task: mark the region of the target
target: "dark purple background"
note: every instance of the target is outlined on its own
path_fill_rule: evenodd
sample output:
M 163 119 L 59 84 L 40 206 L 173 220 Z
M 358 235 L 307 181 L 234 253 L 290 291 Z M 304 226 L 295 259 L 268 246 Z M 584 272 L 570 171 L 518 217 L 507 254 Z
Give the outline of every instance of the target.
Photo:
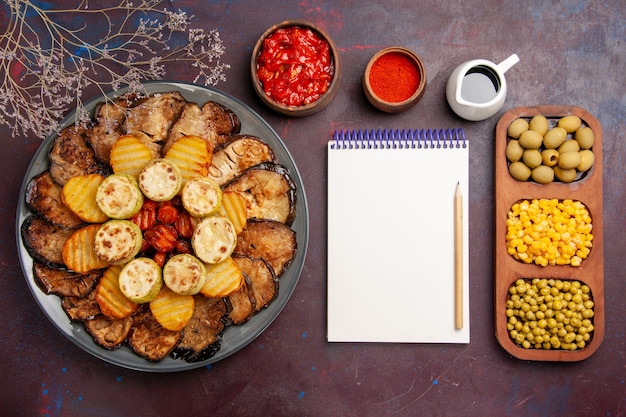
M 87 354 L 59 333 L 38 307 L 24 281 L 15 246 L 15 211 L 19 188 L 29 162 L 42 140 L 35 137 L 12 137 L 6 126 L 0 128 L 4 151 L 0 152 L 2 238 L 0 293 L 1 359 L 0 414 L 15 416 L 229 416 L 499 416 L 626 416 L 624 313 L 626 283 L 624 273 L 625 224 L 624 128 L 625 106 L 626 8 L 621 0 L 513 1 L 362 1 L 173 1 L 162 4 L 195 15 L 194 24 L 219 29 L 226 48 L 227 80 L 216 87 L 240 99 L 265 118 L 286 143 L 299 168 L 308 198 L 311 230 L 307 260 L 297 288 L 281 315 L 258 339 L 233 356 L 212 366 L 175 374 L 140 373 L 110 365 Z M 336 128 L 403 128 L 464 127 L 471 143 L 470 184 L 470 257 L 471 343 L 467 345 L 328 344 L 325 339 L 326 315 L 326 143 Z M 499 117 L 511 107 L 570 103 L 585 108 L 599 120 L 603 128 L 606 326 L 605 339 L 598 351 L 586 361 L 574 363 L 525 362 L 513 358 L 499 346 L 494 336 L 493 301 L 494 128 Z M 268 27 L 285 19 L 306 19 L 329 31 L 341 51 L 344 71 L 340 92 L 324 111 L 299 120 L 279 116 L 262 105 L 249 82 L 250 52 L 258 36 Z M 393 45 L 407 46 L 421 56 L 427 68 L 428 86 L 423 98 L 412 110 L 396 115 L 381 114 L 365 101 L 360 79 L 368 59 L 380 48 Z M 467 60 L 481 57 L 498 63 L 516 52 L 521 60 L 506 75 L 510 93 L 501 112 L 484 122 L 463 122 L 450 111 L 445 99 L 445 84 L 454 67 Z M 168 79 L 192 81 L 192 70 L 175 65 L 168 67 Z M 378 307 L 384 315 L 386 299 Z M 68 8 L 73 1 L 58 1 Z

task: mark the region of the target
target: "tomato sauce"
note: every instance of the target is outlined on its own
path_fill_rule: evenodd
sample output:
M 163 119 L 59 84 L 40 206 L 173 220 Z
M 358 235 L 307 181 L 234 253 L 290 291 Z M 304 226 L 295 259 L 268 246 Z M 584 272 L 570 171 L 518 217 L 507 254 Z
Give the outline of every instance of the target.
M 277 102 L 289 106 L 302 106 L 318 100 L 328 89 L 333 78 L 334 70 L 331 59 L 331 53 L 329 44 L 315 32 L 310 29 L 294 26 L 279 29 L 266 38 L 257 61 L 257 74 L 266 95 Z

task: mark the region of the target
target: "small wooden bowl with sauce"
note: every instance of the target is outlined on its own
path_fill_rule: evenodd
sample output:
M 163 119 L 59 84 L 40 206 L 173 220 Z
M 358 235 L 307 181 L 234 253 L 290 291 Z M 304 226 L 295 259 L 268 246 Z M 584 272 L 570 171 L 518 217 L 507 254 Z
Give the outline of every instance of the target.
M 275 111 L 284 115 L 298 117 L 310 115 L 321 110 L 329 104 L 338 91 L 341 75 L 341 61 L 338 49 L 328 34 L 313 24 L 300 20 L 288 20 L 268 28 L 255 43 L 251 58 L 251 76 L 254 89 L 263 102 Z
M 423 96 L 427 83 L 426 71 L 422 60 L 411 50 L 401 47 L 388 47 L 376 53 L 367 64 L 363 78 L 363 86 L 366 97 L 373 106 L 385 112 L 394 113 L 402 112 L 414 106 Z

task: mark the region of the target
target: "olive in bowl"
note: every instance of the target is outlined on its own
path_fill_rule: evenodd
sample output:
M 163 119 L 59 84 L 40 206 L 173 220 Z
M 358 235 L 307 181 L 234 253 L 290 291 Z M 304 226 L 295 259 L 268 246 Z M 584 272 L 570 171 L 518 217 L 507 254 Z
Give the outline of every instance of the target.
M 305 21 L 289 20 L 273 26 L 266 30 L 256 43 L 252 53 L 251 64 L 251 76 L 254 88 L 263 102 L 275 111 L 284 115 L 297 117 L 310 115 L 326 107 L 338 92 L 341 74 L 341 63 L 338 49 L 330 37 L 318 27 Z

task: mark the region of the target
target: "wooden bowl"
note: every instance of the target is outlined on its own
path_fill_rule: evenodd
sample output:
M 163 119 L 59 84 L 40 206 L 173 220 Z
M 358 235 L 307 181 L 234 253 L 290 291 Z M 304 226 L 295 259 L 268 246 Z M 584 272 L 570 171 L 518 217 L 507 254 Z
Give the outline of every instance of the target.
M 331 37 L 325 32 L 314 24 L 301 20 L 286 20 L 267 29 L 257 41 L 254 47 L 251 58 L 251 76 L 254 89 L 263 102 L 272 109 L 281 114 L 294 117 L 298 117 L 310 115 L 319 111 L 328 105 L 335 96 L 339 88 L 342 69 L 339 51 Z M 322 39 L 326 41 L 330 47 L 331 57 L 331 62 L 332 80 L 325 93 L 316 100 L 308 104 L 304 104 L 300 106 L 292 106 L 281 103 L 273 99 L 267 95 L 257 73 L 257 60 L 262 50 L 265 39 L 279 29 L 289 27 L 299 27 L 311 29 L 315 33 Z
M 385 112 L 392 113 L 396 113 L 406 111 L 417 103 L 423 95 L 427 84 L 426 70 L 422 61 L 414 52 L 406 48 L 400 47 L 388 47 L 378 52 L 371 58 L 366 67 L 363 78 L 363 86 L 366 97 L 373 106 Z M 386 57 L 391 54 L 397 54 L 409 60 L 413 65 L 419 76 L 419 83 L 415 86 L 408 86 L 402 82 L 402 79 L 392 80 L 394 85 L 401 89 L 410 89 L 401 97 L 407 97 L 399 101 L 392 101 L 385 97 L 376 91 L 376 87 L 372 85 L 371 78 L 373 66 L 382 58 Z
M 495 317 L 496 337 L 502 347 L 513 356 L 519 359 L 541 361 L 579 361 L 587 358 L 597 350 L 602 342 L 604 334 L 604 258 L 603 248 L 602 135 L 600 123 L 586 110 L 573 106 L 537 106 L 514 108 L 503 115 L 496 126 L 495 161 L 495 269 L 494 273 L 495 285 Z M 589 286 L 591 290 L 594 314 L 593 319 L 594 330 L 589 341 L 585 347 L 575 350 L 523 348 L 515 343 L 510 336 L 507 327 L 506 305 L 509 287 L 518 279 L 530 279 L 530 278 L 570 280 L 577 280 Z M 531 181 L 517 181 L 509 173 L 505 150 L 507 143 L 507 130 L 510 123 L 520 117 L 529 119 L 536 115 L 543 115 L 553 123 L 563 116 L 572 115 L 578 116 L 594 131 L 595 141 L 592 148 L 595 159 L 594 164 L 586 176 L 572 183 L 554 182 L 542 185 Z M 582 202 L 587 208 L 592 218 L 593 234 L 593 245 L 587 258 L 583 259 L 580 266 L 560 265 L 549 265 L 544 267 L 533 264 L 525 264 L 514 259 L 507 251 L 506 237 L 507 229 L 506 222 L 508 213 L 512 205 L 522 199 L 570 199 Z

